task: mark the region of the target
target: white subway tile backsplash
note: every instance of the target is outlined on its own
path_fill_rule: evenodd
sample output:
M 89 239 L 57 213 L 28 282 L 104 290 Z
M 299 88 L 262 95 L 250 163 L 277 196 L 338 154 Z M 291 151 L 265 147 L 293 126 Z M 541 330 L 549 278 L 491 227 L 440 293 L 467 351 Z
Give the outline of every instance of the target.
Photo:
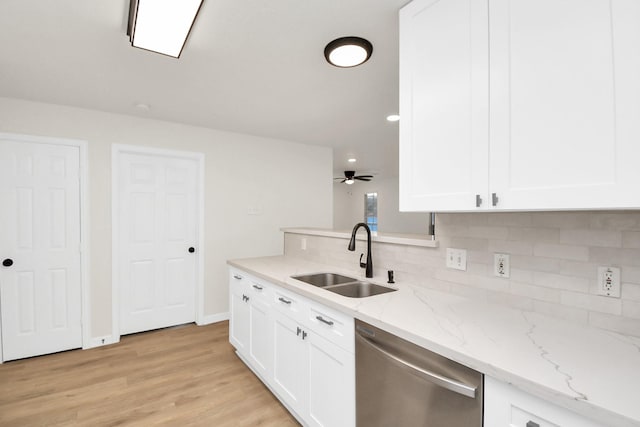
M 489 240 L 488 248 L 489 252 L 497 253 L 505 253 L 517 255 L 533 255 L 533 245 L 531 242 L 518 240 Z
M 622 283 L 621 288 L 621 298 L 624 300 L 640 301 L 640 285 L 629 283 Z
M 590 213 L 582 212 L 539 212 L 533 213 L 533 225 L 539 227 L 545 227 L 558 229 L 589 228 L 590 222 Z
M 533 254 L 537 257 L 555 258 L 563 260 L 588 261 L 589 257 L 589 251 L 587 247 L 544 243 L 536 243 L 533 248 Z
M 622 234 L 622 246 L 625 248 L 636 248 L 636 249 L 640 248 L 640 232 L 632 231 L 624 231 Z
M 560 302 L 560 290 L 514 281 L 510 281 L 510 292 L 513 294 L 537 300 L 558 303 Z
M 629 266 L 640 267 L 640 249 L 627 249 L 611 248 L 591 247 L 590 252 L 589 261 L 600 265 Z
M 622 314 L 623 316 L 635 319 L 640 319 L 640 301 L 624 300 L 622 303 Z
M 626 212 L 594 212 L 590 214 L 590 219 L 589 224 L 592 229 L 624 230 L 640 231 L 640 217 L 637 211 L 630 211 Z
M 622 246 L 622 233 L 618 231 L 591 229 L 566 229 L 564 230 L 560 230 L 560 243 L 575 245 L 606 247 L 611 247 L 616 248 Z
M 488 214 L 487 221 L 488 225 L 498 226 L 517 227 L 529 227 L 533 225 L 533 217 L 532 213 L 525 212 L 509 213 L 503 213 L 492 213 Z
M 436 214 L 436 233 L 440 247 L 432 248 L 374 243 L 373 253 L 376 278 L 386 277 L 386 270 L 391 269 L 396 272 L 396 278 L 418 286 L 451 292 L 462 296 L 509 306 L 591 325 L 600 328 L 640 337 L 640 211 L 623 211 L 619 212 L 544 212 Z M 358 265 L 359 254 L 366 251 L 365 242 L 359 242 L 356 253 L 346 251 L 347 240 L 307 235 L 307 251 L 300 250 L 300 236 L 285 233 L 285 254 L 309 259 L 318 259 L 345 270 L 360 272 Z M 621 298 L 610 298 L 597 295 L 597 266 L 614 266 L 621 269 Z M 467 250 L 468 270 L 464 272 L 445 268 L 445 250 L 448 246 Z M 493 253 L 510 253 L 511 275 L 510 280 L 493 276 Z

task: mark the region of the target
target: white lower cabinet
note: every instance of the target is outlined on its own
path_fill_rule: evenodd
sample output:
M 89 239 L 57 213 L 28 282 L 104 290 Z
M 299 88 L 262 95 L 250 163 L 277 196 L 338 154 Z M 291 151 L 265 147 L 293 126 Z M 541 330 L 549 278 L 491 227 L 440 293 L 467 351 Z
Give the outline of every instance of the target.
M 510 385 L 485 375 L 484 402 L 484 427 L 606 427 L 606 426 L 585 418 L 578 414 L 521 391 Z
M 353 318 L 270 283 L 258 280 L 239 270 L 231 269 L 230 280 L 230 340 L 243 360 L 270 388 L 299 421 L 308 426 L 341 427 L 355 426 L 355 363 Z

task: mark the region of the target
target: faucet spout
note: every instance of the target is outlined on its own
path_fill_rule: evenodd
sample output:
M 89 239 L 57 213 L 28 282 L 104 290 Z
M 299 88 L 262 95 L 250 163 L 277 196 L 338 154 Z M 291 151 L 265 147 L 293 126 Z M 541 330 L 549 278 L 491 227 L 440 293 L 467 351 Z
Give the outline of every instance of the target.
M 373 267 L 371 249 L 371 231 L 368 225 L 364 223 L 359 223 L 354 226 L 348 248 L 349 251 L 355 251 L 356 238 L 356 234 L 359 228 L 362 227 L 364 228 L 367 234 L 367 256 L 365 268 L 365 275 L 368 279 L 373 277 Z

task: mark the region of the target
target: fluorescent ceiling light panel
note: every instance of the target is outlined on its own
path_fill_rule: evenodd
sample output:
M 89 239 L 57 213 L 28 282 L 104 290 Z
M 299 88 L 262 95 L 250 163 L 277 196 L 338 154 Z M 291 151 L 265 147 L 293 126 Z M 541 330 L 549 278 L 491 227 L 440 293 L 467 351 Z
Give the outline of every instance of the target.
M 131 42 L 133 46 L 175 57 L 179 57 L 203 0 L 137 0 L 137 7 L 135 11 L 135 21 L 132 26 Z

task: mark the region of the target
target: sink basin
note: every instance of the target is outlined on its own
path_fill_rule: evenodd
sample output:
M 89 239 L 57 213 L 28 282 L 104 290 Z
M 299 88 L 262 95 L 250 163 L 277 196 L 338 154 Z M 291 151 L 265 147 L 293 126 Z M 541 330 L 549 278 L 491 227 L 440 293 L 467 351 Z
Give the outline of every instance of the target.
M 290 276 L 294 279 L 299 280 L 317 287 L 324 287 L 337 285 L 352 282 L 356 282 L 357 279 L 333 273 L 319 273 L 317 274 L 304 275 L 294 276 Z
M 396 291 L 395 289 L 367 282 L 356 281 L 358 282 L 355 282 L 338 285 L 327 288 L 327 290 L 347 297 L 356 298 L 360 298 L 372 296 L 386 293 Z

